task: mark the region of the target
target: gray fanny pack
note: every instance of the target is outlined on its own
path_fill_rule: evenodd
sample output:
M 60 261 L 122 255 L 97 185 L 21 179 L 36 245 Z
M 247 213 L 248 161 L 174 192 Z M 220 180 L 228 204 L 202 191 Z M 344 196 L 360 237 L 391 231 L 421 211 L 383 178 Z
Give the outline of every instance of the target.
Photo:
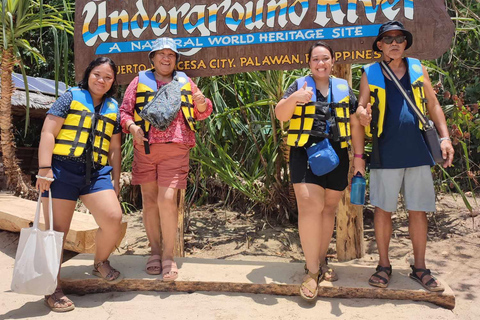
M 156 93 L 152 100 L 147 103 L 140 112 L 139 115 L 143 120 L 148 121 L 151 125 L 160 130 L 163 131 L 167 129 L 176 117 L 181 107 L 181 91 L 182 85 L 175 76 L 174 79 L 169 83 L 161 87 Z

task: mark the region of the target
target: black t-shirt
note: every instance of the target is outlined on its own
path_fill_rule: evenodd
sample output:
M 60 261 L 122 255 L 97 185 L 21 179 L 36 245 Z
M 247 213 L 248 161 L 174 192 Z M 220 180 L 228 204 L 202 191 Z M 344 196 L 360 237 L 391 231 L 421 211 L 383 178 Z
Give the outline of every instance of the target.
M 357 99 L 352 89 L 349 86 L 349 108 L 350 116 L 356 112 L 358 105 Z M 314 119 L 312 127 L 312 131 L 326 132 L 326 120 Z M 295 92 L 298 91 L 298 84 L 296 80 L 285 92 L 283 98 L 286 99 Z M 316 94 L 317 102 L 328 102 L 327 97 L 324 97 L 318 89 L 316 89 Z M 315 141 L 316 142 L 322 140 L 322 138 L 319 138 L 310 136 L 308 144 L 310 144 Z M 318 114 L 320 108 L 316 108 L 316 113 Z

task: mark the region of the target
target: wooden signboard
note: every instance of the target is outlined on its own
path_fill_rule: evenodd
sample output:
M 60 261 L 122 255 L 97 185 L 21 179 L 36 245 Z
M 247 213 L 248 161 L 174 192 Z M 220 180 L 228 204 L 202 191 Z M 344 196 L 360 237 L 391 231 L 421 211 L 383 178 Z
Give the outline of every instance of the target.
M 391 20 L 400 20 L 414 36 L 413 46 L 407 51 L 408 55 L 421 59 L 435 59 L 449 48 L 455 29 L 446 11 L 443 0 L 319 0 L 315 1 L 301 0 L 165 0 L 161 1 L 147 0 L 107 0 L 103 1 L 77 0 L 75 18 L 75 64 L 77 81 L 81 79 L 83 71 L 91 60 L 98 56 L 111 57 L 119 67 L 119 84 L 128 83 L 140 71 L 151 67 L 148 58 L 152 42 L 159 37 L 173 37 L 182 55 L 176 68 L 186 72 L 190 76 L 211 76 L 258 70 L 285 70 L 306 67 L 308 49 L 315 41 L 322 40 L 330 44 L 336 52 L 336 62 L 344 63 L 370 62 L 380 58 L 379 54 L 372 51 L 372 44 L 382 23 Z

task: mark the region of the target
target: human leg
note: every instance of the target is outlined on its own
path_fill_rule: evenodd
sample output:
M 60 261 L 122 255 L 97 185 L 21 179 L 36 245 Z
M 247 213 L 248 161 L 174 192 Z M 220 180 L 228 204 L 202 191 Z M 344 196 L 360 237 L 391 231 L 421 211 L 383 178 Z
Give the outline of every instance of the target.
M 375 206 L 374 221 L 374 225 L 377 247 L 379 254 L 379 262 L 376 271 L 369 279 L 369 284 L 373 286 L 382 287 L 387 287 L 391 273 L 391 267 L 388 255 L 389 245 L 392 232 L 391 212 L 396 210 L 398 199 L 398 195 L 403 183 L 405 173 L 405 169 L 372 169 L 370 175 L 370 190 L 371 204 Z
M 115 247 L 121 232 L 122 211 L 114 190 L 110 189 L 83 195 L 80 198 L 84 204 L 90 211 L 99 227 L 96 234 L 96 247 L 94 259 L 95 273 L 111 283 L 121 281 L 120 273 L 114 269 L 109 265 L 108 258 Z
M 158 187 L 156 181 L 141 185 L 143 212 L 143 221 L 146 232 L 151 248 L 151 256 L 147 262 L 146 271 L 149 274 L 157 275 L 161 273 L 161 259 L 160 257 L 162 252 L 161 243 L 160 215 L 157 201 L 158 195 Z
M 413 268 L 410 277 L 418 282 L 428 290 L 433 291 L 443 291 L 444 289 L 437 279 L 431 275 L 430 270 L 426 268 L 425 258 L 426 250 L 428 224 L 425 211 L 409 211 L 409 233 L 412 243 L 414 254 L 414 264 L 410 266 Z
M 389 245 L 392 233 L 392 229 L 391 212 L 384 211 L 376 206 L 374 216 L 374 225 L 377 248 L 379 253 L 379 262 L 375 273 L 370 277 L 369 282 L 370 285 L 380 287 L 387 287 L 388 285 L 391 274 L 391 266 L 388 255 Z
M 322 238 L 321 229 L 322 231 L 322 213 L 324 206 L 325 189 L 318 185 L 306 183 L 295 183 L 294 188 L 298 209 L 298 218 L 299 232 L 302 248 L 305 256 L 307 272 L 316 275 L 319 270 L 320 260 L 320 254 Z M 310 276 L 307 274 L 302 285 L 302 296 L 313 297 L 315 293 L 310 289 L 315 287 L 321 279 L 321 277 Z
M 62 250 L 69 230 L 75 207 L 76 201 L 60 199 L 52 199 L 53 219 L 53 229 L 56 231 L 63 232 L 64 234 Z M 60 286 L 60 275 L 61 263 L 60 265 L 57 283 L 57 288 L 52 295 L 46 295 L 44 302 L 52 311 L 59 312 L 65 312 L 73 310 L 75 307 L 74 303 L 68 298 L 64 294 Z M 45 220 L 45 225 L 49 226 L 48 207 L 48 198 L 43 197 L 42 200 L 43 209 Z M 62 254 L 61 260 L 63 260 L 63 249 Z
M 336 211 L 338 207 L 339 202 L 344 192 L 330 189 L 325 189 L 325 199 L 324 206 L 323 210 L 321 214 L 321 230 L 320 234 L 321 238 L 319 256 L 320 264 L 325 281 L 334 281 L 338 280 L 338 277 L 333 269 L 327 266 L 326 261 L 326 256 L 331 239 L 333 234 L 335 221 L 335 217 Z
M 167 187 L 158 187 L 159 190 L 158 195 L 157 202 L 160 209 L 160 217 L 163 249 L 162 258 L 163 279 L 167 281 L 170 280 L 174 280 L 178 275 L 178 270 L 174 260 L 174 249 L 177 236 L 178 219 L 177 198 L 178 189 Z
M 425 212 L 421 211 L 409 211 L 409 233 L 412 243 L 414 254 L 415 267 L 420 268 L 425 268 L 425 258 L 427 238 L 427 232 L 428 224 Z
M 161 236 L 159 211 L 157 203 L 158 191 L 157 181 L 158 177 L 158 172 L 157 167 L 159 162 L 162 161 L 165 155 L 159 148 L 160 144 L 152 144 L 150 147 L 150 153 L 146 155 L 143 147 L 135 145 L 134 152 L 134 160 L 132 164 L 132 184 L 140 185 L 142 194 L 143 216 L 143 221 L 147 236 L 151 249 L 151 255 L 147 262 L 145 269 L 148 274 L 157 275 L 161 273 L 161 263 L 160 259 L 161 251 Z
M 426 211 L 435 212 L 435 196 L 432 176 L 431 171 L 429 166 L 421 166 L 407 169 L 404 181 L 403 190 L 406 207 L 409 213 L 409 232 L 414 253 L 414 263 L 412 266 L 412 274 L 409 276 L 418 282 L 427 289 L 433 291 L 444 291 L 443 286 L 430 274 L 430 270 L 426 269 L 426 265 L 425 261 L 427 240 L 428 224 L 426 215 Z

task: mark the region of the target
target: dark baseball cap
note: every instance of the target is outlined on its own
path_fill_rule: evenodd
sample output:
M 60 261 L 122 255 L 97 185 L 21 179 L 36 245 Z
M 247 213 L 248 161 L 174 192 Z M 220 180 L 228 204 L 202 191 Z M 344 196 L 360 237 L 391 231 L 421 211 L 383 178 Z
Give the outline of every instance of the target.
M 381 40 L 386 32 L 393 31 L 397 30 L 402 31 L 406 38 L 407 44 L 405 48 L 405 50 L 409 48 L 413 43 L 413 37 L 411 33 L 405 29 L 403 24 L 401 22 L 393 20 L 394 21 L 390 21 L 383 23 L 379 29 L 378 35 L 375 40 L 372 46 L 373 50 L 379 52 L 381 52 L 377 45 L 377 42 Z

